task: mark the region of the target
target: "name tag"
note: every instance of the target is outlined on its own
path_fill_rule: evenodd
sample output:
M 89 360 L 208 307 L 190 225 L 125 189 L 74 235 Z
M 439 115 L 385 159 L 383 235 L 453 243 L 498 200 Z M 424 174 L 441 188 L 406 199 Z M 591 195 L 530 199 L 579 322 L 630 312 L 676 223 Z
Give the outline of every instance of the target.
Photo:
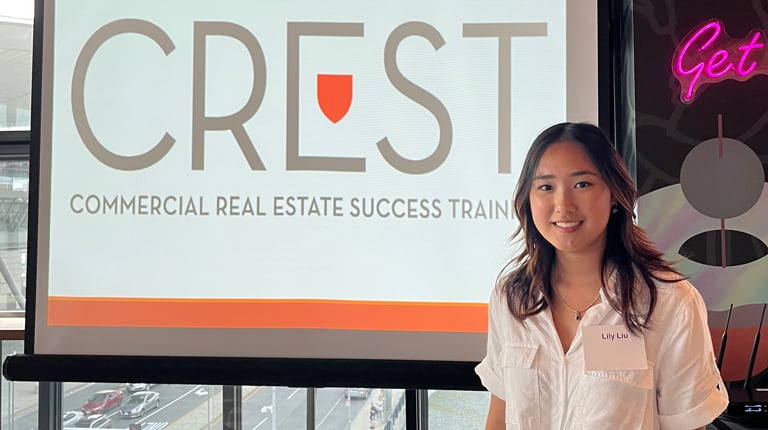
M 643 335 L 632 335 L 624 325 L 597 325 L 593 326 L 581 326 L 584 350 L 585 366 L 585 371 L 616 370 L 640 370 L 647 369 L 647 360 Z

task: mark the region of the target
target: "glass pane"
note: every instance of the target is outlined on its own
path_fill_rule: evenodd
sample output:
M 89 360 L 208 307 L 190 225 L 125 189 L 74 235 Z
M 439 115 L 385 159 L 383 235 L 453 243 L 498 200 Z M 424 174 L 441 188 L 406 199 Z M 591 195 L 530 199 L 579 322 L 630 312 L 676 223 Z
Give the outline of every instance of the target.
M 8 311 L 23 310 L 25 306 L 27 257 L 27 214 L 29 187 L 29 161 L 1 161 L 0 166 L 0 316 L 8 315 Z
M 476 392 L 454 391 L 430 391 L 428 408 L 429 414 L 428 420 L 430 429 L 449 430 L 482 430 L 485 425 L 491 394 L 485 391 Z
M 399 389 L 380 389 L 375 400 L 373 406 L 382 413 L 378 416 L 375 428 L 386 430 L 401 430 L 405 429 L 406 422 L 405 405 L 405 390 Z
M 0 5 L 0 68 L 0 130 L 7 129 L 29 129 L 30 121 L 32 45 L 32 22 L 34 6 L 34 0 L 1 0 Z
M 365 430 L 369 429 L 400 430 L 405 428 L 405 399 L 404 390 L 357 388 L 325 388 L 317 390 L 315 413 L 315 430 Z
M 191 385 L 176 385 L 133 383 L 118 384 L 110 383 L 63 383 L 62 421 L 64 428 L 91 428 L 102 425 L 106 428 L 139 429 L 144 430 L 183 429 L 221 429 L 222 403 L 221 386 Z
M 37 406 L 39 398 L 38 390 L 39 386 L 37 382 L 24 382 L 8 381 L 2 376 L 1 383 L 0 399 L 2 399 L 2 405 L 0 405 L 0 414 L 2 417 L 0 424 L 0 428 L 5 429 L 32 429 L 37 428 Z M 0 345 L 2 349 L 2 359 L 3 363 L 7 356 L 12 354 L 23 353 L 23 341 L 2 341 Z
M 259 430 L 269 430 L 306 429 L 307 399 L 307 390 L 303 388 L 250 386 L 242 386 L 242 429 Z

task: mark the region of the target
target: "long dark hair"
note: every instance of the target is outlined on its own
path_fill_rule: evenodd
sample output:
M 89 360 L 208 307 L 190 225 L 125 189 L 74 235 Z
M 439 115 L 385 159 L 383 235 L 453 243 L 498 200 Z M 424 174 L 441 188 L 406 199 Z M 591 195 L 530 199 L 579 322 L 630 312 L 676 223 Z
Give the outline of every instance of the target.
M 499 282 L 513 316 L 519 320 L 535 315 L 547 308 L 553 297 L 551 277 L 555 256 L 554 247 L 542 237 L 534 225 L 529 196 L 535 171 L 544 152 L 554 143 L 566 141 L 578 144 L 583 148 L 607 185 L 616 204 L 617 211 L 611 214 L 608 221 L 606 246 L 601 261 L 601 280 L 604 287 L 611 271 L 615 271 L 616 280 L 615 295 L 606 295 L 611 306 L 622 315 L 626 327 L 633 332 L 646 328 L 655 308 L 657 297 L 656 281 L 673 282 L 684 278 L 663 259 L 663 254 L 656 249 L 643 230 L 634 223 L 634 207 L 637 197 L 637 190 L 619 155 L 606 136 L 598 127 L 584 123 L 561 123 L 547 128 L 533 142 L 527 154 L 516 188 L 514 200 L 515 211 L 519 224 L 511 239 L 523 242 L 522 250 L 510 261 L 502 272 Z

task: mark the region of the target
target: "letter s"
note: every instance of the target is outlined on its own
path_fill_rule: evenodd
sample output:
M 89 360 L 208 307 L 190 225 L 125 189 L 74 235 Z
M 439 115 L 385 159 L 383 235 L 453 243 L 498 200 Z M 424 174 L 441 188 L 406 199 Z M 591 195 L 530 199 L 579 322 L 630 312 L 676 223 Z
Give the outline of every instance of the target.
M 397 49 L 401 41 L 412 35 L 419 35 L 427 39 L 432 45 L 435 50 L 439 50 L 446 42 L 438 31 L 430 25 L 422 22 L 409 22 L 400 25 L 391 33 L 386 42 L 384 55 L 385 69 L 388 78 L 394 87 L 407 97 L 423 106 L 433 114 L 437 120 L 440 132 L 439 142 L 434 152 L 422 160 L 412 160 L 404 158 L 394 150 L 386 136 L 378 142 L 377 146 L 383 157 L 391 166 L 400 171 L 411 174 L 426 174 L 436 169 L 447 159 L 452 143 L 452 124 L 449 113 L 445 107 L 434 95 L 405 78 L 400 71 L 397 65 Z

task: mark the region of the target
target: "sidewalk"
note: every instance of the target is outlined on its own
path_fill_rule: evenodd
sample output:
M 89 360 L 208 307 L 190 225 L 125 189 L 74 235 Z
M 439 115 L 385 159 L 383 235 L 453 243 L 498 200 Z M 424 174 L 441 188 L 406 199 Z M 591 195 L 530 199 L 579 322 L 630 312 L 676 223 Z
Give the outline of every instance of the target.
M 403 390 L 397 390 L 393 395 L 391 399 L 391 403 L 389 408 L 385 407 L 379 417 L 371 422 L 370 415 L 371 407 L 378 401 L 383 400 L 384 394 L 382 389 L 373 389 L 370 394 L 364 405 L 360 410 L 356 417 L 352 421 L 351 426 L 351 430 L 368 430 L 372 429 L 379 430 L 385 429 L 387 425 L 387 421 L 390 417 L 385 415 L 388 410 L 391 417 L 394 414 L 394 409 L 400 402 L 400 398 L 405 395 Z M 405 429 L 405 411 L 403 410 L 398 415 L 397 419 L 393 419 L 391 430 Z

